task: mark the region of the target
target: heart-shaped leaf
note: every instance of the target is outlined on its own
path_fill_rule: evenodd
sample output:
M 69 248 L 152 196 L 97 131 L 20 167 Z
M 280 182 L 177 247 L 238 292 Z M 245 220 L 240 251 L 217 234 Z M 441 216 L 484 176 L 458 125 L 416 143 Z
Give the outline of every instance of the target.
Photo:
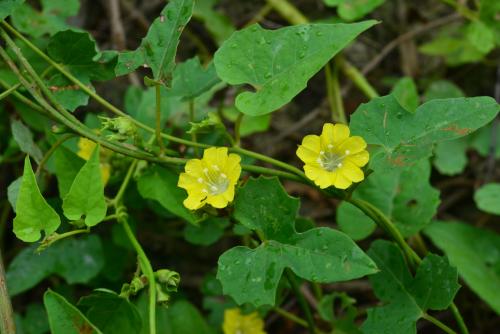
M 77 220 L 85 216 L 85 225 L 90 226 L 94 226 L 103 220 L 106 214 L 107 207 L 104 195 L 104 187 L 100 169 L 99 154 L 99 146 L 96 146 L 91 155 L 76 176 L 68 192 L 64 198 L 62 207 L 67 218 L 71 220 Z
M 16 204 L 16 216 L 13 223 L 13 230 L 17 238 L 26 242 L 34 242 L 39 240 L 41 236 L 41 231 L 45 231 L 45 235 L 50 235 L 56 231 L 60 224 L 60 217 L 56 212 L 46 201 L 41 194 L 34 175 L 29 157 L 27 155 L 24 165 L 24 170 Z
M 221 281 L 224 293 L 230 295 L 238 304 L 251 303 L 256 306 L 265 305 L 274 305 L 277 286 L 285 268 L 289 268 L 300 277 L 311 281 L 323 283 L 349 280 L 375 273 L 377 269 L 372 260 L 345 234 L 329 228 L 314 228 L 302 233 L 297 233 L 294 226 L 300 201 L 289 196 L 276 178 L 261 178 L 250 179 L 246 185 L 240 189 L 235 200 L 235 218 L 246 227 L 260 232 L 266 239 L 259 247 L 252 249 L 245 247 L 235 247 L 227 251 L 220 257 L 217 278 Z
M 286 27 L 275 30 L 267 30 L 256 24 L 236 32 L 227 40 L 223 44 L 215 54 L 214 61 L 217 73 L 222 80 L 232 85 L 249 84 L 254 88 L 255 92 L 246 91 L 238 95 L 236 99 L 236 106 L 242 112 L 252 116 L 263 115 L 279 109 L 306 87 L 307 81 L 325 65 L 333 56 L 344 48 L 361 33 L 374 25 L 376 21 L 366 21 L 352 24 L 309 24 Z
M 381 272 L 370 277 L 375 294 L 379 299 L 387 304 L 383 306 L 368 309 L 368 318 L 362 326 L 363 333 L 370 334 L 390 333 L 407 334 L 416 333 L 416 321 L 424 315 L 427 310 L 444 310 L 450 305 L 459 287 L 457 270 L 449 264 L 447 259 L 430 253 L 422 262 L 418 269 L 415 277 L 411 276 L 402 253 L 393 243 L 377 239 L 372 245 L 367 254 L 375 261 Z
M 495 118 L 500 108 L 497 102 L 492 97 L 437 99 L 429 101 L 418 107 L 413 114 L 403 108 L 394 96 L 389 95 L 380 98 L 376 98 L 367 103 L 360 106 L 352 116 L 350 124 L 352 133 L 363 137 L 368 144 L 380 146 L 381 150 L 372 156 L 370 166 L 374 169 L 387 170 L 387 168 L 399 168 L 413 165 L 419 160 L 430 156 L 432 152 L 432 145 L 439 142 L 458 138 L 466 135 L 485 125 Z

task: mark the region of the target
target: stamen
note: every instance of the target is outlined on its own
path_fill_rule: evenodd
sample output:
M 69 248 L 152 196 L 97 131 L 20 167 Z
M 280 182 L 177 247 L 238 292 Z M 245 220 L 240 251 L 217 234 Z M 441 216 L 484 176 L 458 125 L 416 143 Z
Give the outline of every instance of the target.
M 338 163 L 337 166 L 337 167 L 341 168 L 339 167 L 342 167 L 342 163 Z
M 227 175 L 223 173 L 220 174 L 222 178 L 226 179 L 227 177 Z
M 331 148 L 332 150 L 333 146 L 332 144 L 328 144 L 327 146 L 330 150 Z
M 200 183 L 203 183 L 203 178 L 200 177 L 196 180 Z
M 219 189 L 214 185 L 213 185 L 210 187 L 212 191 L 216 191 Z
M 202 189 L 203 194 L 204 193 L 208 193 L 208 190 L 206 189 Z
M 347 155 L 351 153 L 350 152 L 349 150 L 345 150 L 345 154 Z
M 219 171 L 220 170 L 218 166 L 216 165 L 212 165 L 212 168 L 217 171 Z
M 203 171 L 205 174 L 208 173 L 208 168 L 204 168 Z
M 320 151 L 320 155 L 324 155 L 326 153 L 324 151 Z

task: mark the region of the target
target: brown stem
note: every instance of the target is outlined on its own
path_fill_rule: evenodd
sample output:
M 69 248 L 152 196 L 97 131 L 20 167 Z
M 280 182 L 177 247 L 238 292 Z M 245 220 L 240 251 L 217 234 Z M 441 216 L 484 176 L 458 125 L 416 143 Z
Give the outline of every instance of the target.
M 11 303 L 7 289 L 5 275 L 2 258 L 1 251 L 0 252 L 0 333 L 5 334 L 15 334 L 16 330 L 14 321 L 12 307 Z

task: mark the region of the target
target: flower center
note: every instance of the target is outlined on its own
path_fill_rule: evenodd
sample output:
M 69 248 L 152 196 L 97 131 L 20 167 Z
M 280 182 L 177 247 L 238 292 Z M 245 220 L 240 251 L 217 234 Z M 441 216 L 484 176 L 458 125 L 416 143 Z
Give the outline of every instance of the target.
M 218 195 L 224 193 L 228 188 L 229 184 L 229 180 L 225 174 L 221 172 L 219 167 L 217 165 L 213 165 L 208 168 L 203 169 L 204 177 L 199 177 L 198 180 L 199 183 L 205 185 L 205 187 L 202 191 L 211 195 Z
M 346 150 L 344 155 L 339 155 L 336 151 L 335 154 L 332 150 L 334 145 L 329 144 L 328 146 L 328 150 L 326 151 L 320 151 L 320 154 L 317 160 L 317 161 L 323 169 L 327 170 L 327 171 L 331 172 L 341 167 L 342 167 L 342 163 L 344 159 L 350 152 Z

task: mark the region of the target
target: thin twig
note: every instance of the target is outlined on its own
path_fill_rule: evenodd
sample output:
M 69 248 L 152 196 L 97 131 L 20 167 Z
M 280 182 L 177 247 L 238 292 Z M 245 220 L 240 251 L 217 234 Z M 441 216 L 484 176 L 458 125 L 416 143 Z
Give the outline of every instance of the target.
M 0 250 L 0 333 L 5 334 L 15 334 L 16 332 L 11 302 L 9 296 L 7 289 L 6 283 L 5 272 L 3 265 L 2 256 Z
M 126 36 L 124 27 L 122 22 L 121 17 L 120 5 L 119 0 L 108 0 L 107 5 L 110 19 L 111 33 L 111 38 L 116 49 L 121 51 L 126 49 Z M 130 83 L 135 86 L 140 86 L 141 84 L 140 80 L 136 72 L 131 72 L 128 76 Z

